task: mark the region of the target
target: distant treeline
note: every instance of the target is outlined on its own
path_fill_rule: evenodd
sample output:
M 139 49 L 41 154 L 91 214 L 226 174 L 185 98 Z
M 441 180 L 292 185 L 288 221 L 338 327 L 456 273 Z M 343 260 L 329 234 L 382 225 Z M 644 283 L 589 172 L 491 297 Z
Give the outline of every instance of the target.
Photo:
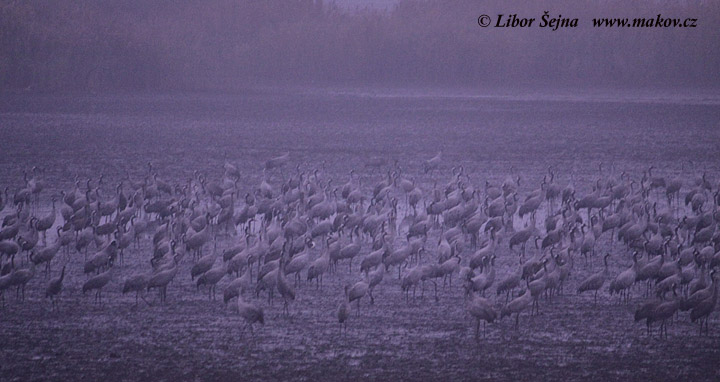
M 563 85 L 716 86 L 720 83 L 720 1 L 696 1 L 678 2 L 610 0 L 602 1 L 555 0 L 531 5 L 515 0 L 462 0 L 442 1 L 400 0 L 388 10 L 362 9 L 351 11 L 317 0 L 109 0 L 87 1 L 8 0 L 0 3 L 0 86 L 4 89 L 73 90 L 231 89 L 261 84 L 460 86 L 559 86 Z M 578 18 L 578 28 L 480 28 L 477 17 L 487 13 L 495 21 L 498 13 L 537 18 L 536 27 L 545 10 L 551 17 Z M 592 17 L 654 17 L 660 13 L 667 18 L 697 18 L 697 28 L 592 28 Z

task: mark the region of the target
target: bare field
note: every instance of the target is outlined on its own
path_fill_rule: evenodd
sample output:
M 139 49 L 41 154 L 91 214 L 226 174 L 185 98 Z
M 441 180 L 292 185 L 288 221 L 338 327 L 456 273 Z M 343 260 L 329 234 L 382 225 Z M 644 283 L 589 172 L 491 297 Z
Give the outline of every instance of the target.
M 685 311 L 668 328 L 668 339 L 646 335 L 644 323 L 633 322 L 634 311 L 644 300 L 644 286 L 635 286 L 629 305 L 608 294 L 606 283 L 594 304 L 592 294 L 576 295 L 577 284 L 602 267 L 602 254 L 611 253 L 609 270 L 612 278 L 632 264 L 631 251 L 605 234 L 596 245 L 596 254 L 588 265 L 578 256 L 563 294 L 540 302 L 540 315 L 521 314 L 518 330 L 509 318 L 487 325 L 487 337 L 475 340 L 475 320 L 466 312 L 464 291 L 454 274 L 452 286 L 438 285 L 438 301 L 434 299 L 432 283 L 425 283 L 424 297 L 405 299 L 394 267 L 375 290 L 375 304 L 363 297 L 359 310 L 353 302 L 347 332 L 341 332 L 335 311 L 343 297 L 343 286 L 360 280 L 359 260 L 354 260 L 351 273 L 345 260 L 326 279 L 322 289 L 304 282 L 296 286 L 297 298 L 290 306 L 290 317 L 282 316 L 282 300 L 245 296 L 265 309 L 265 325 L 245 332 L 234 302 L 223 305 L 222 288 L 232 280 L 228 276 L 218 283 L 216 301 L 209 300 L 206 287 L 198 290 L 190 277 L 193 256 L 186 256 L 168 290 L 167 303 L 161 304 L 154 290 L 136 305 L 134 294 L 121 295 L 123 280 L 148 267 L 153 242 L 147 238 L 129 248 L 103 292 L 103 304 L 94 304 L 92 293 L 82 295 L 84 254 L 60 252 L 48 278 L 41 267 L 27 286 L 25 301 L 17 301 L 13 290 L 6 291 L 0 317 L 0 380 L 287 380 L 553 380 L 720 380 L 720 318 L 717 311 L 711 313 L 709 335 L 701 335 Z M 659 174 L 684 179 L 683 197 L 703 171 L 717 188 L 720 153 L 720 109 L 714 101 L 687 99 L 674 102 L 643 100 L 510 99 L 455 97 L 391 97 L 379 96 L 257 93 L 249 95 L 95 96 L 62 96 L 3 95 L 0 99 L 0 186 L 15 190 L 23 185 L 23 170 L 44 167 L 48 187 L 41 195 L 40 217 L 50 211 L 49 196 L 71 188 L 73 177 L 98 179 L 104 173 L 108 193 L 127 174 L 140 179 L 150 161 L 164 179 L 182 185 L 197 171 L 219 180 L 225 160 L 240 166 L 240 189 L 250 193 L 261 182 L 263 161 L 289 150 L 291 161 L 282 174 L 318 169 L 338 187 L 346 182 L 351 168 L 361 174 L 366 194 L 386 175 L 364 166 L 372 156 L 396 161 L 423 191 L 426 199 L 435 185 L 441 187 L 450 180 L 452 167 L 462 165 L 476 188 L 481 189 L 486 180 L 499 185 L 513 170 L 521 176 L 520 196 L 538 187 L 550 164 L 556 168 L 561 185 L 573 182 L 579 195 L 587 194 L 598 175 L 626 171 L 636 179 L 652 164 Z M 56 277 L 67 256 L 69 262 L 57 313 L 43 293 L 50 277 Z M 507 247 L 508 232 L 499 234 L 504 237 L 497 250 L 497 281 L 517 266 L 519 257 Z M 420 163 L 442 150 L 444 160 L 438 171 L 424 175 Z M 242 236 L 226 235 L 216 238 L 218 253 L 240 241 Z M 432 261 L 440 231 L 436 228 L 429 237 L 427 262 Z M 506 302 L 492 287 L 489 291 L 498 309 Z M 274 171 L 268 182 L 278 188 L 282 176 Z M 320 244 L 311 251 L 315 257 L 324 249 Z M 468 248 L 461 254 L 465 259 L 473 252 Z M 366 242 L 360 256 L 371 251 Z M 529 257 L 537 251 L 528 244 Z M 545 203 L 538 215 L 545 217 Z

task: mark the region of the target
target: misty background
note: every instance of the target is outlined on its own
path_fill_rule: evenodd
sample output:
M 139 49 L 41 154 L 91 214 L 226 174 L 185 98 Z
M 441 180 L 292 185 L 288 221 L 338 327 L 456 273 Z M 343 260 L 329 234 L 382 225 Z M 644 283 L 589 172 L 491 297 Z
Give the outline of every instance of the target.
M 539 5 L 535 2 L 460 0 L 456 1 L 380 0 L 371 1 L 267 0 L 168 1 L 110 0 L 88 2 L 4 1 L 0 7 L 0 85 L 5 89 L 32 90 L 234 90 L 260 85 L 330 86 L 335 85 L 461 86 L 478 87 L 581 87 L 585 86 L 656 87 L 717 87 L 720 62 L 720 1 L 641 2 L 612 0 L 587 2 L 561 0 Z M 554 30 L 547 28 L 479 28 L 476 17 L 488 13 L 495 20 L 498 13 L 534 17 L 539 21 L 545 9 L 553 16 L 579 18 L 579 27 Z M 592 28 L 592 17 L 654 17 L 660 12 L 664 18 L 697 18 L 697 28 Z
M 538 0 L 339 0 L 335 3 L 305 0 L 1 0 L 0 5 L 0 191 L 0 270 L 13 272 L 0 279 L 0 381 L 75 380 L 293 380 L 536 380 L 539 374 L 555 380 L 718 381 L 719 313 L 712 313 L 707 334 L 700 335 L 692 312 L 679 314 L 665 330 L 665 341 L 657 337 L 659 322 L 635 322 L 635 312 L 665 292 L 641 282 L 621 300 L 606 285 L 652 256 L 632 256 L 658 237 L 675 256 L 655 256 L 663 266 L 687 257 L 695 232 L 708 232 L 720 173 L 720 1 Z M 189 247 L 195 216 L 204 217 L 205 260 L 245 247 L 232 261 L 215 261 L 214 270 L 246 258 L 250 269 L 276 258 L 275 283 L 246 282 L 228 274 L 215 283 L 219 297 L 241 280 L 238 294 L 265 310 L 266 325 L 249 332 L 236 301 L 216 302 L 192 271 L 200 262 Z M 331 269 L 329 257 L 322 287 L 287 274 L 298 298 L 266 301 L 284 274 L 276 256 L 284 257 L 285 235 L 270 243 L 268 233 L 305 223 L 317 246 L 292 257 L 306 256 L 302 277 L 333 248 L 363 247 Z M 375 277 L 358 269 L 378 243 L 385 248 L 382 259 L 404 253 L 408 264 L 377 268 L 383 278 L 373 298 L 353 301 L 347 328 L 340 333 L 338 307 L 350 297 L 345 288 Z M 532 315 L 530 277 L 511 296 L 497 293 L 497 285 L 524 272 L 517 259 L 542 267 L 544 281 L 566 264 L 572 272 L 551 298 L 537 298 L 540 315 Z M 515 14 L 540 20 L 544 12 L 578 18 L 579 28 L 479 28 L 479 15 Z M 105 281 L 100 305 L 85 284 L 97 278 L 85 270 L 108 253 L 100 232 L 110 229 L 106 240 L 131 241 Z M 592 28 L 592 17 L 655 18 L 659 12 L 666 18 L 698 18 L 697 28 Z M 591 218 L 570 199 L 563 207 L 546 202 L 550 183 L 581 200 L 599 200 L 621 189 L 627 197 Z M 495 280 L 483 288 L 499 316 L 478 339 L 479 324 L 467 307 L 478 277 Z M 426 276 L 448 253 L 454 251 L 458 268 L 483 255 L 478 275 L 448 283 Z M 509 246 L 520 230 L 537 237 L 561 237 L 558 253 L 527 245 L 527 257 Z M 679 270 L 684 284 L 664 301 L 672 306 L 698 279 L 711 280 L 710 268 L 698 261 L 692 282 L 686 277 L 693 264 Z M 49 272 L 43 262 L 19 285 L 16 271 L 48 249 L 59 251 Z M 312 235 L 321 222 L 310 211 L 318 204 L 331 211 L 332 233 Z M 173 261 L 166 302 L 149 285 L 149 279 L 166 272 Z M 607 279 L 597 295 L 575 293 L 590 277 Z M 525 310 L 501 320 L 508 301 L 521 293 Z M 51 304 L 46 290 L 67 265 L 67 277 Z M 134 293 L 123 294 L 127 280 L 145 279 L 140 302 Z M 620 225 L 651 237 L 622 244 Z M 59 208 L 55 223 L 41 239 L 36 228 Z M 537 222 L 518 211 L 540 199 Z M 425 239 L 410 239 L 410 226 L 432 227 Z M 692 205 L 704 198 L 706 209 L 693 212 L 683 202 L 689 195 Z M 616 217 L 616 229 L 594 236 L 611 216 Z M 157 219 L 148 205 L 162 206 L 172 217 Z M 492 204 L 506 207 L 485 224 Z M 117 200 L 116 216 L 98 216 Z M 420 195 L 416 210 L 409 206 L 410 195 Z M 253 216 L 253 236 L 243 225 Z M 471 248 L 475 236 L 488 246 Z M 120 208 L 120 193 L 133 202 Z M 420 240 L 427 251 L 410 252 Z M 605 253 L 613 253 L 606 268 L 601 264 Z M 491 188 L 504 191 L 491 202 Z M 666 193 L 679 179 L 681 190 Z M 149 257 L 161 254 L 157 269 Z M 589 218 L 581 226 L 571 216 Z M 308 243 L 294 234 L 289 242 Z M 354 191 L 342 198 L 345 185 Z

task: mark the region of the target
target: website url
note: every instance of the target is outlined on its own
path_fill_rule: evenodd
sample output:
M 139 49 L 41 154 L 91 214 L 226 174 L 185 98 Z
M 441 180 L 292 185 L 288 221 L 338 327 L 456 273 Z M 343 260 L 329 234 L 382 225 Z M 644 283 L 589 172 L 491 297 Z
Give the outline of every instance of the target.
M 478 17 L 477 22 L 480 27 L 507 28 L 545 28 L 552 31 L 568 28 L 577 28 L 581 23 L 579 19 L 574 17 L 568 17 L 561 14 L 553 15 L 549 11 L 545 11 L 540 18 L 532 17 L 528 17 L 516 13 L 506 14 L 497 14 L 494 18 L 487 14 L 483 14 Z M 664 17 L 660 13 L 655 17 L 629 18 L 592 18 L 592 25 L 596 28 L 697 28 L 697 18 L 674 18 Z
M 697 18 L 688 18 L 684 19 L 676 18 L 663 18 L 661 14 L 659 14 L 653 18 L 636 18 L 632 19 L 628 18 L 593 18 L 593 27 L 603 28 L 601 27 L 611 28 L 615 27 L 626 28 L 693 28 L 697 27 Z

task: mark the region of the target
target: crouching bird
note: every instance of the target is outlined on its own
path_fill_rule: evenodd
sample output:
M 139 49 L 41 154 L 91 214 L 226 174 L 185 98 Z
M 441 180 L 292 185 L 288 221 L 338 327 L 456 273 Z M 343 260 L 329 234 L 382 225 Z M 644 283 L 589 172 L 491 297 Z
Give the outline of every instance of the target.
M 263 309 L 255 304 L 247 302 L 243 300 L 241 294 L 238 297 L 238 303 L 237 303 L 239 315 L 244 319 L 246 324 L 243 328 L 243 332 L 246 327 L 250 326 L 251 334 L 253 331 L 253 324 L 258 323 L 264 326 L 264 313 Z

